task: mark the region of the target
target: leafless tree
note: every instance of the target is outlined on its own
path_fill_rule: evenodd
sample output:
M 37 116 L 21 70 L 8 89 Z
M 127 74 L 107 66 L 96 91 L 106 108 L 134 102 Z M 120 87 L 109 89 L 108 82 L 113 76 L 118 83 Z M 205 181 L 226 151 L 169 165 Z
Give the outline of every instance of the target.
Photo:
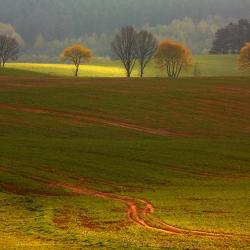
M 16 60 L 18 56 L 19 52 L 19 45 L 16 39 L 14 38 L 2 35 L 0 35 L 0 67 L 4 67 L 6 62 L 9 60 Z
M 139 63 L 140 71 L 140 76 L 143 77 L 144 73 L 144 71 L 146 67 L 154 55 L 157 49 L 158 45 L 157 39 L 155 38 L 153 34 L 145 30 L 141 30 L 137 35 L 136 42 L 136 50 L 137 58 Z
M 122 62 L 126 71 L 127 75 L 127 77 L 130 77 L 134 67 L 137 59 L 136 46 L 136 40 L 137 34 L 135 30 L 132 26 L 126 26 L 128 27 L 123 27 L 120 32 L 116 35 L 111 45 L 113 51 L 118 57 Z

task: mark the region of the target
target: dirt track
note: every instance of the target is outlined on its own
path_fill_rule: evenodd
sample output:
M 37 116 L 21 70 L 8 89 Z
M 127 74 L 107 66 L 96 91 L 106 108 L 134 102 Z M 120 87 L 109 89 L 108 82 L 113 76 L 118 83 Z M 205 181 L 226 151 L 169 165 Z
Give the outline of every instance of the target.
M 153 135 L 170 137 L 171 136 L 180 136 L 183 134 L 179 134 L 162 129 L 160 129 L 144 127 L 134 124 L 126 122 L 120 120 L 108 119 L 92 115 L 86 112 L 74 112 L 57 110 L 53 109 L 49 109 L 30 107 L 24 107 L 11 104 L 6 104 L 0 103 L 0 109 L 12 111 L 17 111 L 21 112 L 38 114 L 49 115 L 57 117 L 61 117 L 71 119 L 74 121 L 79 122 L 83 121 L 92 123 L 99 124 L 126 129 Z
M 53 181 L 54 177 L 51 179 L 46 179 L 39 176 L 22 172 L 17 172 L 4 167 L 0 166 L 2 171 L 7 172 L 11 174 L 34 180 L 35 181 L 50 188 L 50 192 L 39 192 L 35 190 L 27 189 L 20 189 L 20 187 L 16 187 L 5 183 L 0 185 L 6 192 L 14 193 L 15 194 L 26 195 L 25 193 L 27 190 L 27 195 L 44 196 L 77 196 L 81 195 L 94 197 L 107 200 L 111 200 L 123 203 L 127 207 L 126 211 L 129 220 L 146 229 L 156 231 L 167 234 L 179 235 L 194 236 L 200 236 L 222 238 L 230 238 L 235 236 L 248 239 L 249 235 L 236 234 L 232 233 L 226 233 L 208 232 L 200 230 L 190 230 L 167 224 L 162 220 L 154 216 L 155 208 L 152 203 L 146 200 L 118 194 L 110 192 L 106 192 L 94 190 L 84 186 L 87 183 L 91 183 L 91 179 L 83 177 L 78 177 L 74 176 L 74 184 L 66 182 Z M 66 190 L 66 193 L 62 193 L 61 190 Z M 58 177 L 57 173 L 52 173 Z M 69 174 L 68 178 L 72 179 Z M 82 181 L 84 178 L 85 182 Z
M 127 205 L 127 214 L 129 219 L 135 223 L 147 229 L 169 234 L 182 235 L 187 235 L 214 237 L 230 237 L 237 236 L 248 237 L 248 235 L 240 235 L 236 234 L 224 233 L 208 232 L 200 230 L 192 230 L 184 229 L 170 225 L 164 222 L 158 218 L 154 218 L 151 216 L 149 220 L 148 216 L 154 214 L 155 210 L 154 206 L 149 202 L 143 199 L 137 199 L 132 197 L 120 195 L 116 194 L 92 190 L 88 188 L 76 186 L 76 185 L 59 182 L 49 183 L 49 187 L 56 188 L 62 188 L 66 190 L 75 194 L 91 196 L 103 199 L 107 199 L 121 202 Z
M 65 189 L 72 195 L 84 195 L 121 202 L 127 206 L 127 213 L 129 220 L 145 228 L 146 229 L 158 231 L 163 233 L 185 235 L 192 235 L 214 237 L 232 237 L 237 234 L 218 233 L 214 232 L 208 232 L 197 230 L 190 230 L 172 226 L 153 216 L 155 208 L 151 203 L 143 199 L 138 199 L 128 196 L 124 196 L 114 193 L 109 193 L 90 189 L 82 186 L 48 180 L 43 180 L 36 176 L 24 176 L 26 177 L 50 186 L 55 189 Z M 114 120 L 93 116 L 90 114 L 82 112 L 72 112 L 48 109 L 29 107 L 21 107 L 16 105 L 4 104 L 0 104 L 0 109 L 30 113 L 45 115 L 48 115 L 70 119 L 77 121 L 82 121 L 106 125 L 109 126 L 117 127 L 159 136 L 179 136 L 175 133 L 159 129 L 155 129 L 143 127 L 133 124 L 121 121 Z M 209 173 L 201 173 L 197 175 L 208 177 L 222 177 Z M 5 191 L 12 192 L 15 188 L 5 185 Z M 43 195 L 47 195 L 54 196 L 50 192 L 49 194 L 43 193 Z M 34 191 L 33 195 L 39 195 L 39 193 Z M 28 190 L 22 190 L 19 192 L 25 192 Z M 246 235 L 236 235 L 241 236 L 247 237 Z M 242 178 L 246 178 L 244 175 Z M 33 192 L 31 189 L 29 192 Z

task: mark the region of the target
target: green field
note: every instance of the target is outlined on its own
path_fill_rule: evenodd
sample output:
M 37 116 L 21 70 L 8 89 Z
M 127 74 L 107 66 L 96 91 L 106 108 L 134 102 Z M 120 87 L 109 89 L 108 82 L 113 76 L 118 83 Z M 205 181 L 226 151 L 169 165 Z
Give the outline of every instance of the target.
M 195 64 L 199 72 L 199 76 L 238 76 L 242 73 L 238 71 L 236 67 L 238 55 L 203 55 L 201 56 L 194 56 L 193 61 L 193 67 Z M 119 62 L 112 61 L 102 62 L 95 61 L 90 65 L 81 65 L 79 75 L 81 77 L 123 77 L 125 74 L 124 70 Z M 23 70 L 35 72 L 55 76 L 70 76 L 74 75 L 74 68 L 72 65 L 58 64 L 45 64 L 23 63 L 11 63 L 6 66 L 10 69 Z M 145 75 L 147 77 L 162 77 L 166 76 L 166 73 L 159 70 L 153 62 L 146 70 Z M 191 67 L 187 72 L 183 72 L 181 76 L 193 76 L 193 70 Z M 134 71 L 133 76 L 137 76 L 139 75 L 137 66 Z
M 10 70 L 0 77 L 0 249 L 203 249 L 249 249 L 250 227 L 250 79 L 245 77 L 184 78 L 177 80 L 170 80 L 162 78 L 136 79 L 82 78 L 78 79 L 46 77 L 43 73 L 49 73 L 55 75 L 69 75 L 71 66 L 52 66 L 49 72 L 46 66 L 26 67 L 42 74 L 25 71 Z M 7 67 L 25 69 L 25 64 L 12 64 Z M 12 72 L 19 72 L 18 77 L 8 76 Z M 109 67 L 105 73 L 100 69 L 101 75 L 108 74 Z M 119 76 L 120 68 L 114 70 Z M 137 209 L 137 213 L 131 209 Z

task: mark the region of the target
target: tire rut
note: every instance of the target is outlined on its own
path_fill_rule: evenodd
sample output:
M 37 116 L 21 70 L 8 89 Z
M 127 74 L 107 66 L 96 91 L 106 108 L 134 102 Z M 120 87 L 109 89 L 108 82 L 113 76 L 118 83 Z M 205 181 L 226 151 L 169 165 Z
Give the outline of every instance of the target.
M 130 221 L 148 230 L 158 231 L 162 233 L 175 235 L 194 236 L 203 236 L 217 238 L 229 238 L 236 237 L 245 238 L 249 239 L 250 235 L 239 234 L 233 233 L 213 232 L 209 232 L 201 230 L 194 230 L 184 229 L 177 226 L 173 226 L 154 216 L 155 208 L 153 204 L 145 199 L 136 198 L 128 196 L 110 192 L 99 191 L 82 186 L 84 184 L 75 184 L 57 181 L 54 180 L 57 174 L 52 178 L 50 179 L 27 173 L 20 171 L 16 171 L 0 166 L 2 170 L 14 175 L 23 177 L 35 181 L 44 185 L 50 188 L 50 192 L 48 193 L 45 192 L 41 193 L 33 190 L 29 190 L 29 193 L 34 195 L 51 196 L 83 196 L 88 196 L 95 197 L 100 199 L 111 200 L 115 201 L 120 202 L 127 206 L 127 210 L 126 210 L 128 218 Z M 53 193 L 57 189 L 62 189 L 68 192 L 61 194 L 57 192 Z M 7 187 L 6 191 L 11 192 L 10 187 Z M 89 178 L 83 178 L 87 180 Z M 12 185 L 11 189 L 13 189 Z
M 225 237 L 230 238 L 235 236 L 242 237 L 249 237 L 248 235 L 244 235 L 231 233 L 226 233 L 208 232 L 200 230 L 191 230 L 185 229 L 170 225 L 158 218 L 154 218 L 153 215 L 155 211 L 153 204 L 143 199 L 139 199 L 123 195 L 93 190 L 88 188 L 76 186 L 72 184 L 70 184 L 59 182 L 53 182 L 55 183 L 50 183 L 50 187 L 55 188 L 62 188 L 66 190 L 75 194 L 84 195 L 110 200 L 121 202 L 127 206 L 127 213 L 129 220 L 147 229 L 169 234 L 179 235 L 194 236 L 201 236 L 225 238 Z M 150 214 L 152 216 L 149 218 Z
M 79 122 L 83 121 L 98 124 L 114 127 L 122 128 L 135 131 L 158 136 L 172 137 L 179 136 L 186 136 L 183 134 L 172 132 L 162 129 L 143 127 L 142 126 L 126 122 L 120 120 L 108 119 L 92 115 L 86 112 L 76 112 L 64 111 L 53 109 L 49 109 L 29 107 L 23 107 L 15 105 L 10 104 L 6 104 L 0 103 L 0 109 L 16 111 L 28 113 L 31 113 L 43 115 L 49 115 L 58 117 L 62 117 L 72 119 Z

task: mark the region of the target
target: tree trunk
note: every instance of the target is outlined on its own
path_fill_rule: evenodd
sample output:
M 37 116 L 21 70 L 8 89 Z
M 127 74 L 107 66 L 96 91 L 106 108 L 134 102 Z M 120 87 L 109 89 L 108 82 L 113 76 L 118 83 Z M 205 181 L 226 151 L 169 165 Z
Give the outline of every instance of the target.
M 79 65 L 76 65 L 75 76 L 76 77 L 78 77 Z
M 140 67 L 140 77 L 143 78 L 144 73 L 144 69 L 142 64 Z
M 127 69 L 127 76 L 129 79 L 131 75 L 130 70 L 131 69 Z

